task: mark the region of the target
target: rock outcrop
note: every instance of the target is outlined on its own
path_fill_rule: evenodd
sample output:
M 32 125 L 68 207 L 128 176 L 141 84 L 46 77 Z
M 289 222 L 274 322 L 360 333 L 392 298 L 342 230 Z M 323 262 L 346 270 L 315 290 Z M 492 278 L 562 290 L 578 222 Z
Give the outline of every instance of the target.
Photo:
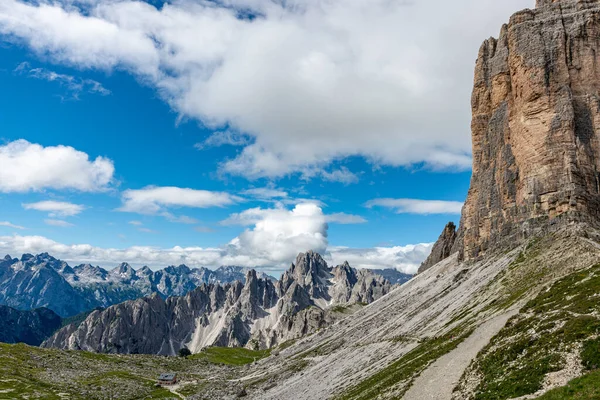
M 435 243 L 429 256 L 421 265 L 417 273 L 422 273 L 434 265 L 450 256 L 452 253 L 452 249 L 456 240 L 457 233 L 455 224 L 453 222 L 449 222 L 445 227 L 441 235 Z
M 46 341 L 42 346 L 110 353 L 138 353 L 174 355 L 184 346 L 196 353 L 207 346 L 269 348 L 288 340 L 298 338 L 330 324 L 335 319 L 330 310 L 332 306 L 372 302 L 387 294 L 392 289 L 389 282 L 367 270 L 357 271 L 346 264 L 330 268 L 319 254 L 312 252 L 299 254 L 296 260 L 277 282 L 259 277 L 254 270 L 248 271 L 244 285 L 239 281 L 226 284 L 204 284 L 183 296 L 164 299 L 157 294 L 144 298 L 115 305 L 104 310 L 94 311 L 81 323 L 67 326 Z
M 517 12 L 502 29 L 498 39 L 491 38 L 482 44 L 476 64 L 472 106 L 473 174 L 467 200 L 463 210 L 458 237 L 453 250 L 468 259 L 476 258 L 490 249 L 509 245 L 537 230 L 576 221 L 597 226 L 600 220 L 600 146 L 597 133 L 600 128 L 600 67 L 598 63 L 600 24 L 600 2 L 596 0 L 538 0 L 536 9 Z

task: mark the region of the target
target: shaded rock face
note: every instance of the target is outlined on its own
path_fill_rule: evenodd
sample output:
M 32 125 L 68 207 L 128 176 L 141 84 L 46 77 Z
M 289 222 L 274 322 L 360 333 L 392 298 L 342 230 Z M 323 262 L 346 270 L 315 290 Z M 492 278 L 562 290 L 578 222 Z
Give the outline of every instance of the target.
M 159 295 L 126 302 L 101 310 L 92 312 L 83 322 L 65 327 L 46 341 L 42 346 L 109 353 L 137 353 L 175 355 L 184 345 L 195 353 L 208 346 L 269 348 L 288 340 L 300 337 L 332 323 L 333 318 L 328 309 L 334 305 L 372 302 L 387 294 L 392 288 L 388 281 L 370 271 L 357 271 L 346 264 L 333 268 L 329 267 L 319 254 L 312 252 L 300 254 L 278 283 L 259 277 L 254 269 L 248 272 L 244 284 L 238 281 L 226 284 L 204 284 L 184 296 L 164 299 Z
M 452 253 L 452 249 L 456 240 L 457 233 L 455 224 L 453 222 L 449 222 L 445 227 L 442 233 L 434 245 L 430 254 L 426 260 L 421 265 L 417 273 L 422 273 L 434 265 L 450 256 Z
M 571 221 L 585 222 L 597 226 L 600 219 L 600 146 L 597 133 L 600 128 L 600 70 L 597 55 L 600 50 L 600 0 L 538 0 L 536 9 L 517 12 L 502 29 L 499 38 L 486 40 L 480 50 L 476 65 L 472 103 L 473 174 L 467 200 L 463 209 L 458 239 L 452 251 L 459 251 L 461 257 L 475 258 L 492 248 L 512 243 L 536 230 Z
M 6 306 L 0 306 L 0 342 L 7 343 L 23 343 L 34 346 L 39 345 L 61 327 L 62 320 L 57 314 L 50 310 L 45 308 L 41 308 L 30 311 L 22 311 Z

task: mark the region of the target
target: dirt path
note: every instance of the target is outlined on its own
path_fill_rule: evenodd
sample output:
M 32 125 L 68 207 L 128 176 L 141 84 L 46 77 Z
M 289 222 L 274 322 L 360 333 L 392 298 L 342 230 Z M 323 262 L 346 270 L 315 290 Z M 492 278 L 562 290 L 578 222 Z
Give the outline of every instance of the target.
M 181 399 L 185 399 L 185 396 L 181 395 L 177 390 L 181 388 L 181 385 L 174 385 L 172 386 L 166 387 L 170 392 L 177 396 Z
M 412 386 L 402 399 L 405 400 L 450 400 L 454 389 L 465 370 L 483 347 L 503 328 L 506 323 L 518 311 L 514 310 L 500 315 L 487 321 L 479 327 L 463 342 L 454 350 L 440 358 L 426 369 L 414 382 Z

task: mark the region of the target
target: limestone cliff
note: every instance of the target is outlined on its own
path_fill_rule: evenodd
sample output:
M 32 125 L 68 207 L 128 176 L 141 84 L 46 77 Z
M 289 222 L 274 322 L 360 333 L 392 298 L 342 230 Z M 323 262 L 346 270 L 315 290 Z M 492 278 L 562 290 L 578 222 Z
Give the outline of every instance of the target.
M 441 235 L 435 243 L 429 256 L 421 265 L 417 273 L 422 273 L 434 265 L 450 256 L 452 253 L 452 249 L 456 240 L 456 227 L 453 222 L 449 222 L 445 227 Z
M 600 67 L 597 62 L 600 49 L 600 0 L 538 0 L 536 9 L 517 12 L 502 29 L 498 39 L 490 38 L 481 46 L 476 64 L 472 104 L 473 173 L 468 197 L 463 210 L 458 238 L 452 250 L 468 259 L 477 257 L 489 249 L 509 245 L 539 229 L 546 229 L 574 221 L 585 222 L 597 226 L 600 220 L 599 140 L 600 118 Z

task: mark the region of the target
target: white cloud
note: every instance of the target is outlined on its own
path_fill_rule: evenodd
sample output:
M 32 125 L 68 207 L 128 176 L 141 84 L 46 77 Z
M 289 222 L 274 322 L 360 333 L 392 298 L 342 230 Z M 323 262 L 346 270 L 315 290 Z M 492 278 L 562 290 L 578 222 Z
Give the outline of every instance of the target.
M 157 233 L 157 231 L 147 228 L 138 228 L 138 231 L 145 233 L 153 233 L 151 234 Z
M 0 192 L 19 192 L 40 191 L 46 189 L 70 189 L 85 192 L 93 192 L 106 190 L 113 180 L 114 166 L 112 161 L 103 157 L 97 157 L 94 161 L 90 160 L 88 154 L 67 146 L 55 146 L 43 147 L 38 144 L 32 144 L 25 140 L 17 140 L 4 145 L 0 146 Z M 0 15 L 3 8 L 0 4 Z
M 347 260 L 355 267 L 381 268 L 388 267 L 411 271 L 427 257 L 430 245 L 422 245 L 390 248 L 358 249 L 335 247 L 327 250 L 328 244 L 327 231 L 327 217 L 316 204 L 297 204 L 292 210 L 281 206 L 271 209 L 253 209 L 239 214 L 239 220 L 250 226 L 235 238 L 225 245 L 213 248 L 191 247 L 175 247 L 167 249 L 147 246 L 136 246 L 125 249 L 101 248 L 86 244 L 62 244 L 41 236 L 0 236 L 0 253 L 33 253 L 48 252 L 59 258 L 74 262 L 92 262 L 107 266 L 127 262 L 137 266 L 146 265 L 157 267 L 182 263 L 192 266 L 204 266 L 217 267 L 221 265 L 235 265 L 259 268 L 265 270 L 280 271 L 288 267 L 299 252 L 313 250 L 324 254 L 337 265 Z M 210 228 L 198 227 L 200 232 L 210 232 Z
M 350 265 L 357 268 L 380 269 L 391 268 L 397 269 L 402 272 L 412 274 L 416 273 L 421 263 L 424 261 L 431 251 L 433 244 L 424 244 L 390 247 L 380 247 L 368 249 L 360 249 L 344 247 L 333 247 L 329 249 L 326 259 L 334 265 L 342 264 L 344 261 L 348 261 Z
M 57 227 L 71 227 L 75 225 L 63 220 L 51 219 L 45 219 L 44 222 L 49 225 Z
M 110 90 L 106 89 L 101 83 L 90 79 L 84 79 L 70 75 L 62 74 L 43 68 L 32 68 L 28 62 L 22 62 L 15 70 L 16 73 L 25 74 L 32 78 L 44 80 L 51 82 L 55 82 L 64 87 L 68 91 L 69 99 L 78 100 L 81 93 L 86 92 L 86 93 L 97 94 L 104 96 L 111 94 Z
M 176 207 L 203 208 L 218 207 L 222 207 L 234 204 L 242 200 L 241 198 L 227 193 L 174 187 L 159 187 L 151 186 L 138 190 L 127 190 L 122 193 L 122 205 L 118 211 L 152 215 L 161 215 L 174 222 L 193 224 L 199 222 L 192 218 L 185 216 L 174 216 L 168 209 Z
M 366 219 L 361 216 L 343 213 L 335 213 L 326 216 L 326 221 L 330 223 L 347 224 L 360 224 L 368 222 Z
M 237 215 L 241 223 L 246 224 L 248 220 L 254 218 L 254 227 L 245 231 L 227 245 L 228 252 L 233 256 L 246 260 L 245 264 L 254 260 L 269 260 L 273 264 L 280 265 L 285 264 L 294 258 L 297 253 L 301 251 L 312 250 L 323 253 L 327 247 L 327 226 L 325 217 L 317 204 L 297 204 L 292 210 L 278 208 L 265 210 L 261 209 L 253 209 Z
M 322 171 L 321 176 L 325 181 L 334 182 L 339 182 L 348 185 L 348 184 L 357 183 L 359 180 L 358 176 L 345 167 L 329 172 L 327 171 Z
M 127 222 L 131 225 L 137 226 L 141 226 L 144 224 L 140 221 L 132 220 L 134 221 L 131 221 Z
M 23 230 L 26 229 L 25 227 L 13 224 L 7 221 L 0 221 L 0 226 L 3 227 L 7 227 L 15 229 Z
M 22 204 L 23 208 L 27 210 L 35 210 L 39 211 L 48 212 L 50 217 L 68 217 L 77 215 L 81 213 L 85 208 L 84 206 L 76 204 L 66 202 L 52 201 L 41 201 L 34 203 L 26 203 Z
M 259 200 L 267 200 L 280 199 L 284 199 L 288 197 L 288 193 L 280 189 L 273 188 L 269 187 L 265 187 L 263 188 L 254 188 L 245 190 L 240 193 L 245 196 L 249 196 Z
M 220 147 L 225 145 L 234 146 L 242 146 L 246 145 L 250 142 L 250 138 L 246 135 L 241 134 L 237 132 L 229 131 L 218 131 L 213 133 L 206 139 L 202 142 L 194 144 L 194 147 L 199 150 L 203 150 L 207 148 L 214 147 Z
M 391 2 L 386 0 L 308 1 L 231 0 L 226 2 L 202 2 L 182 1 L 164 4 L 160 9 L 143 2 L 129 0 L 80 2 L 66 0 L 49 3 L 5 0 L 0 3 L 0 33 L 5 39 L 24 43 L 32 50 L 54 61 L 79 68 L 122 69 L 130 72 L 157 91 L 180 116 L 200 119 L 207 127 L 244 133 L 252 138 L 237 157 L 222 164 L 223 172 L 250 177 L 279 177 L 295 172 L 328 171 L 332 162 L 350 156 L 363 156 L 372 163 L 399 166 L 422 164 L 434 169 L 445 168 L 468 169 L 471 165 L 469 127 L 473 62 L 483 39 L 496 34 L 512 12 L 533 6 L 533 0 L 478 0 Z M 240 141 L 218 134 L 214 144 Z M 241 9 L 257 16 L 252 19 L 237 17 Z
M 419 214 L 423 215 L 438 214 L 460 214 L 464 203 L 455 201 L 428 200 L 408 199 L 399 199 L 383 198 L 381 199 L 375 199 L 366 203 L 366 206 L 370 208 L 377 206 L 382 207 L 389 208 L 400 214 L 404 213 L 411 214 Z

